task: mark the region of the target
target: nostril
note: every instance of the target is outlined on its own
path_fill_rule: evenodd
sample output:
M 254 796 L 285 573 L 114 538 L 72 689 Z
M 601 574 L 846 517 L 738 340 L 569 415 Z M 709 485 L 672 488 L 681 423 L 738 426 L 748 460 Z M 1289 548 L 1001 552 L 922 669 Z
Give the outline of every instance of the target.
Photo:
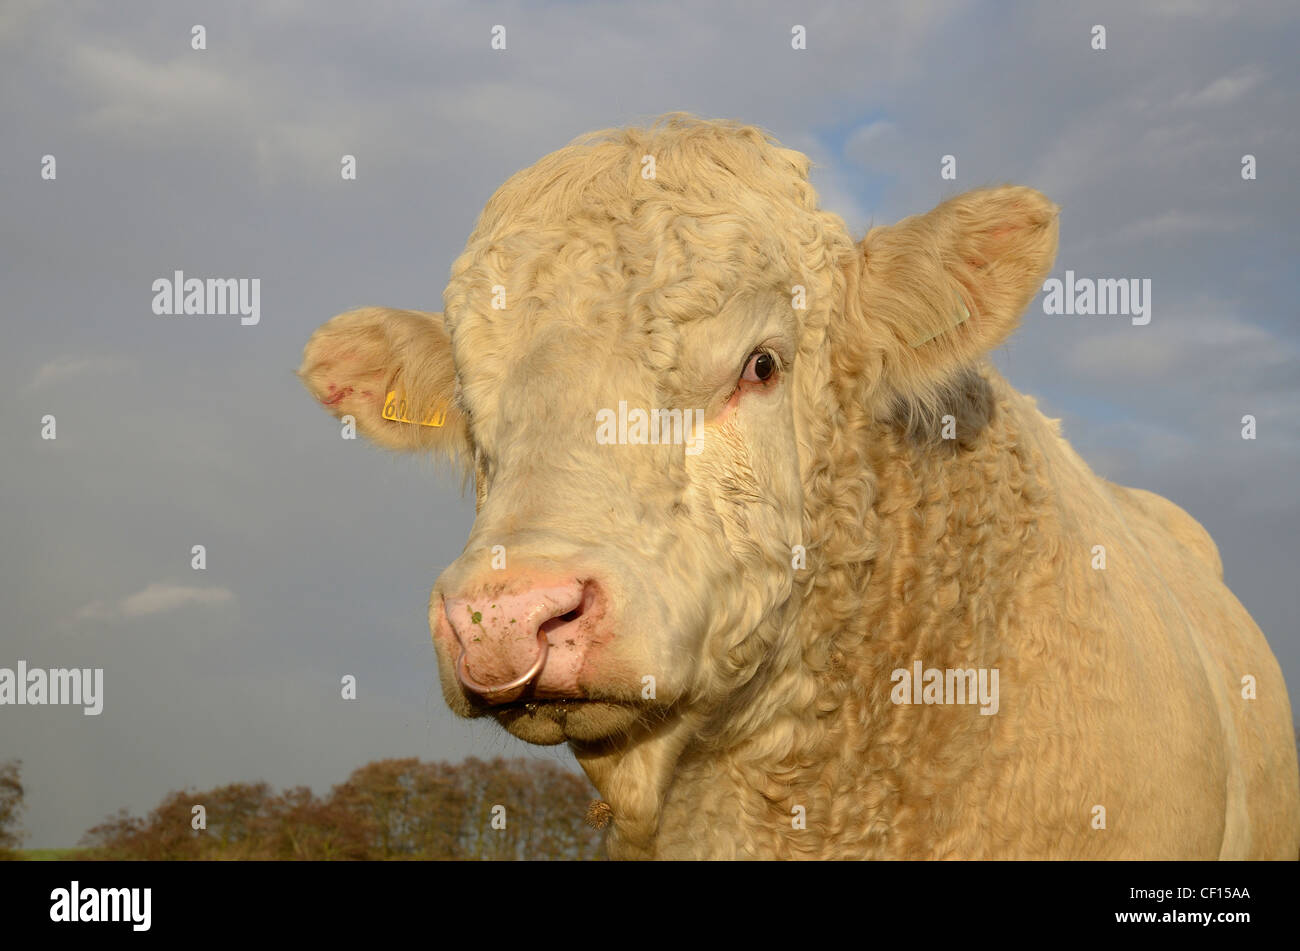
M 581 618 L 590 610 L 596 599 L 595 585 L 592 581 L 583 582 L 583 587 L 580 599 L 574 607 L 567 611 L 553 616 L 541 625 L 541 631 L 549 633 Z
M 572 610 L 564 614 L 553 617 L 542 624 L 540 629 L 544 634 L 548 634 L 553 631 L 575 620 L 580 617 L 582 612 L 580 607 Z
M 572 609 L 564 614 L 559 616 L 558 620 L 569 622 L 576 620 L 591 611 L 597 604 L 601 596 L 599 584 L 595 580 L 589 579 L 582 582 L 582 591 L 579 603 Z

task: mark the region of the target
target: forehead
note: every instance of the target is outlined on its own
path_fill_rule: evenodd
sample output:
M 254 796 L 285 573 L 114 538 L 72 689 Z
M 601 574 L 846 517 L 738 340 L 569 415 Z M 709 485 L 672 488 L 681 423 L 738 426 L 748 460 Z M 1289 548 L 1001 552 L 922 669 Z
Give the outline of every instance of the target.
M 511 177 L 489 201 L 461 257 L 456 261 L 445 296 L 445 313 L 454 337 L 463 325 L 493 324 L 508 328 L 513 339 L 527 338 L 539 322 L 589 345 L 609 344 L 626 334 L 657 334 L 674 325 L 715 314 L 734 296 L 785 286 L 799 269 L 798 219 L 815 210 L 816 197 L 806 180 L 807 159 L 770 142 L 756 128 L 674 119 L 649 129 L 616 130 L 585 137 Z

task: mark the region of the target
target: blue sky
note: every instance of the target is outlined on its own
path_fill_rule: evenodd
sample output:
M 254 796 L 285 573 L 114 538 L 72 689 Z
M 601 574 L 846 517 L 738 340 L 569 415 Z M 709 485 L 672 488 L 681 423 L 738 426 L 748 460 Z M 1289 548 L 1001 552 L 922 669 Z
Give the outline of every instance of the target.
M 755 123 L 812 158 L 821 199 L 856 231 L 925 210 L 959 190 L 1003 181 L 1035 185 L 1063 206 L 1057 274 L 1152 279 L 1152 323 L 1048 317 L 1036 302 L 995 360 L 1016 386 L 1034 395 L 1100 475 L 1168 495 L 1206 525 L 1219 543 L 1230 584 L 1268 636 L 1294 690 L 1300 685 L 1297 426 L 1298 77 L 1294 65 L 1300 22 L 1293 4 L 1160 0 L 1147 4 L 564 4 L 126 3 L 101 6 L 15 2 L 0 9 L 0 172 L 5 404 L 0 425 L 0 665 L 104 666 L 105 714 L 95 719 L 64 708 L 0 708 L 0 755 L 24 758 L 30 847 L 66 846 L 119 806 L 146 811 L 169 789 L 255 779 L 325 788 L 371 758 L 524 755 L 570 761 L 565 750 L 529 748 L 488 724 L 457 721 L 442 707 L 424 613 L 431 582 L 458 553 L 472 520 L 472 500 L 431 463 L 345 443 L 291 374 L 311 330 L 334 314 L 367 303 L 437 311 L 449 268 L 484 201 L 508 175 L 582 133 L 680 109 Z M 151 282 L 179 268 L 193 275 L 261 278 L 262 321 L 153 316 Z M 339 157 L 357 155 L 358 181 L 340 181 Z M 359 700 L 339 699 L 339 677 L 357 675 Z M 41 441 L 38 420 L 56 414 L 59 439 Z M 1241 181 L 1240 157 L 1257 155 L 1259 179 Z M 208 570 L 190 570 L 190 547 L 208 546 Z M 957 156 L 957 181 L 939 179 L 941 155 Z M 489 50 L 489 29 L 507 26 L 508 50 Z M 1257 441 L 1239 438 L 1244 413 L 1260 420 Z M 808 50 L 789 49 L 794 23 L 808 27 Z M 206 25 L 208 49 L 189 49 L 193 24 Z M 42 155 L 56 155 L 58 179 L 40 180 Z M 1092 25 L 1107 26 L 1107 50 L 1090 49 Z

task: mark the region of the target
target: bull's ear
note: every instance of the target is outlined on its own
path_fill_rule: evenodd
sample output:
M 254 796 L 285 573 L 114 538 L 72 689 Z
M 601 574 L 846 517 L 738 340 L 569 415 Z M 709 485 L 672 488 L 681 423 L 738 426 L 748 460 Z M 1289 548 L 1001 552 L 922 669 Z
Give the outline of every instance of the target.
M 443 449 L 455 454 L 465 447 L 464 420 L 454 401 L 456 374 L 442 314 L 368 307 L 340 314 L 318 328 L 306 345 L 298 375 L 312 395 L 335 417 L 354 416 L 358 431 L 378 445 L 395 450 Z
M 899 394 L 919 396 L 931 391 L 961 367 L 1002 343 L 1018 324 L 1020 316 L 1040 288 L 1053 263 L 1057 249 L 1059 208 L 1037 191 L 1027 187 L 1009 186 L 974 190 L 947 200 L 927 213 L 870 231 L 860 245 L 862 256 L 857 305 L 872 349 L 880 348 L 885 383 Z

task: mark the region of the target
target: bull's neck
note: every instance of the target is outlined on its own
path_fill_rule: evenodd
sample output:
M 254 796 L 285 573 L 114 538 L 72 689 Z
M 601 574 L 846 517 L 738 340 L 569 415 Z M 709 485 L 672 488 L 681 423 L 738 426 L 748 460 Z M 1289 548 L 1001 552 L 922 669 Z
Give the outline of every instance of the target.
M 945 435 L 909 432 L 892 422 L 863 421 L 855 443 L 857 455 L 832 481 L 835 496 L 811 511 L 812 536 L 820 543 L 817 576 L 809 586 L 799 631 L 807 652 L 828 654 L 829 680 L 872 689 L 881 674 L 887 699 L 890 671 L 919 659 L 928 667 L 967 666 L 994 661 L 1004 648 L 996 621 L 1021 587 L 1042 582 L 1041 567 L 1053 560 L 1043 553 L 1045 522 L 1056 518 L 1056 498 L 1044 450 L 1056 437 L 1051 424 L 992 370 L 986 370 L 992 409 L 977 432 Z
M 723 707 L 706 714 L 692 709 L 603 754 L 579 751 L 579 759 L 612 809 L 617 823 L 610 839 L 612 856 L 809 854 L 814 838 L 792 835 L 791 810 L 837 784 L 866 783 L 873 732 L 893 729 L 902 714 L 891 698 L 892 673 L 921 663 L 925 669 L 993 668 L 1004 651 L 997 620 L 1009 610 L 1017 593 L 1002 580 L 1017 577 L 1019 584 L 1041 584 L 1048 558 L 1038 523 L 1052 517 L 1052 498 L 1039 448 L 1048 426 L 1029 403 L 1000 385 L 996 409 L 986 431 L 960 448 L 918 440 L 886 424 L 864 419 L 852 443 L 834 463 L 833 495 L 808 501 L 808 570 L 797 580 L 802 609 L 785 620 L 774 642 L 797 645 L 797 649 L 773 652 L 773 661 Z M 716 848 L 701 847 L 679 827 L 686 822 L 721 830 L 738 821 L 747 826 L 717 833 Z

